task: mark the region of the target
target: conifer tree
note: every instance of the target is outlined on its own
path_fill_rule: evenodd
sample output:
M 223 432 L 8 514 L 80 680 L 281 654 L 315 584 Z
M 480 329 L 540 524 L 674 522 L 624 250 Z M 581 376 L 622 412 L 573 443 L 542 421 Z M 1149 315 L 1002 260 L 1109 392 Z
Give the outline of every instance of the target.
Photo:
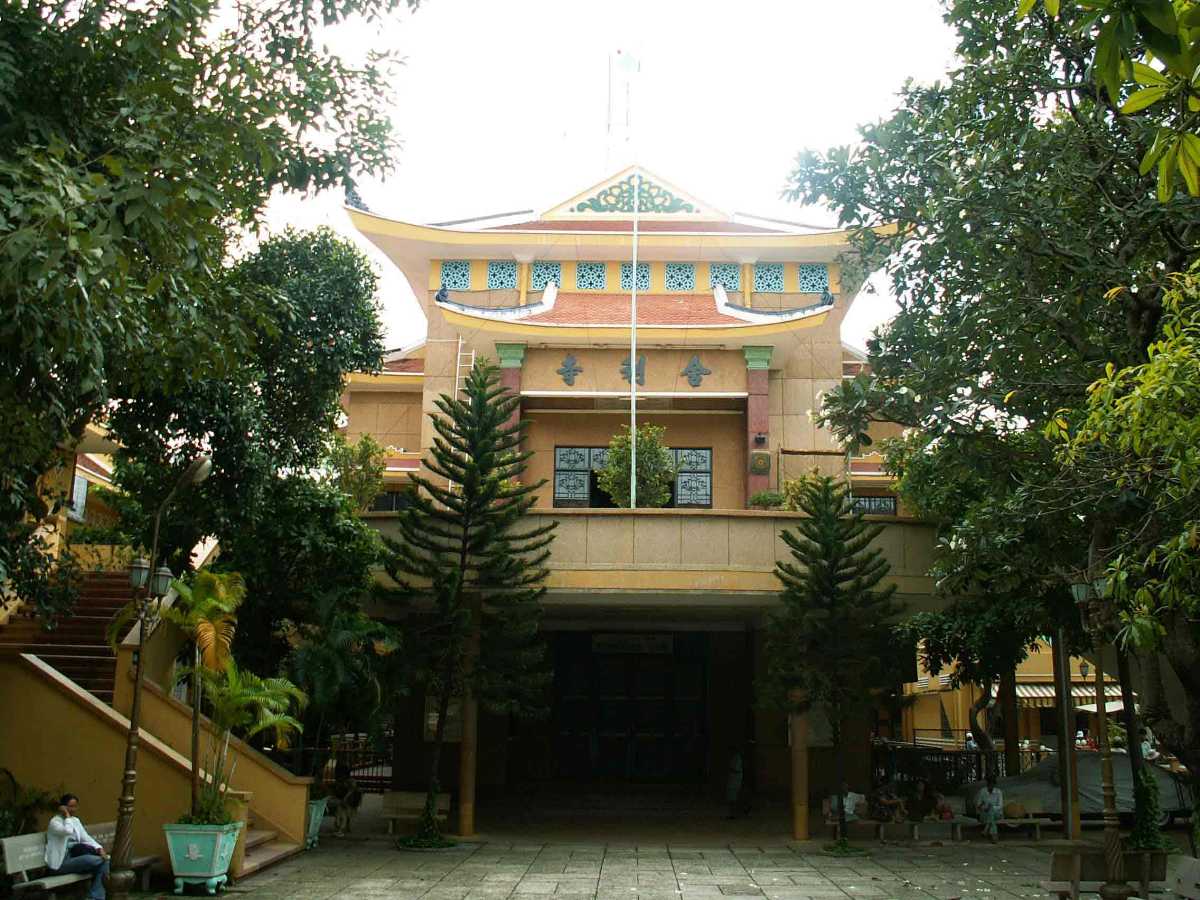
M 845 847 L 844 731 L 847 718 L 874 705 L 873 690 L 887 685 L 896 655 L 891 620 L 899 610 L 892 600 L 894 585 L 878 589 L 890 568 L 880 549 L 869 547 L 884 526 L 865 524 L 861 513 L 856 511 L 847 485 L 828 476 L 806 476 L 796 496 L 799 510 L 808 516 L 798 521 L 795 531 L 785 530 L 781 535 L 794 560 L 776 562 L 776 574 L 783 586 L 782 609 L 769 617 L 765 641 L 766 675 L 759 687 L 762 701 L 798 714 L 818 706 L 828 714 L 837 765 L 841 845 Z
M 386 539 L 385 567 L 401 587 L 400 595 L 411 603 L 409 647 L 412 676 L 437 703 L 436 729 L 430 750 L 426 806 L 412 846 L 443 845 L 436 817 L 440 763 L 451 699 L 469 694 L 491 711 L 529 717 L 545 714 L 545 689 L 549 679 L 538 629 L 549 548 L 556 523 L 533 527 L 523 521 L 544 481 L 526 485 L 518 481 L 531 454 L 519 450 L 527 422 L 508 423 L 521 400 L 498 385 L 498 369 L 481 361 L 472 368 L 460 397 L 442 394 L 431 417 L 436 437 L 423 467 L 439 480 L 413 475 L 418 490 L 411 505 L 400 513 L 398 539 Z

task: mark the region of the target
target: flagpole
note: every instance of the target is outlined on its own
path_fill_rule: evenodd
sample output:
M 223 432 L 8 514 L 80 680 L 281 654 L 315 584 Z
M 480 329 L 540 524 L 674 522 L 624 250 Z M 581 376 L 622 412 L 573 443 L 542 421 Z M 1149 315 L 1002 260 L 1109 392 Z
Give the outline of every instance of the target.
M 637 372 L 637 315 L 639 208 L 641 181 L 640 171 L 635 171 L 633 210 L 632 238 L 631 343 L 630 363 L 631 461 L 630 484 L 630 509 L 637 509 L 637 478 L 636 474 L 637 456 Z

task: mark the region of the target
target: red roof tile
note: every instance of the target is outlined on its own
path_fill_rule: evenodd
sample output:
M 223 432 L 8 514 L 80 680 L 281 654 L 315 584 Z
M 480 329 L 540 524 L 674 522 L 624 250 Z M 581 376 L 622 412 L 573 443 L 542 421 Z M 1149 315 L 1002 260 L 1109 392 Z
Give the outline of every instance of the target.
M 742 320 L 718 312 L 712 294 L 638 294 L 638 324 L 674 326 L 745 324 Z M 575 325 L 614 325 L 630 322 L 631 302 L 627 295 L 559 293 L 552 310 L 523 319 L 524 323 Z
M 728 221 L 648 220 L 639 221 L 639 232 L 735 233 L 790 234 L 794 232 L 778 229 Z M 632 220 L 533 220 L 525 222 L 495 226 L 484 230 L 525 230 L 548 231 L 595 231 L 632 232 Z
M 383 367 L 383 372 L 396 373 L 407 373 L 422 374 L 424 367 L 424 359 L 399 359 L 384 362 Z

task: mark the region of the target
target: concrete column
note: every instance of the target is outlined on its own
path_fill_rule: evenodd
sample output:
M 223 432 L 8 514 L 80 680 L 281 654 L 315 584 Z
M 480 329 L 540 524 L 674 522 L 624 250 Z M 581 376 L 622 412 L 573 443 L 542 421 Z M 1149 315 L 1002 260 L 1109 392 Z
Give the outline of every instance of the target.
M 808 760 L 808 714 L 790 714 L 791 789 L 793 820 L 793 840 L 804 841 L 809 840 L 809 807 L 808 803 L 809 783 Z
M 496 349 L 500 367 L 500 384 L 516 396 L 520 396 L 522 380 L 522 369 L 526 345 L 522 343 L 506 343 L 496 342 Z M 510 426 L 514 425 L 520 420 L 520 408 L 516 407 L 506 424 Z
M 747 367 L 747 412 L 746 416 L 748 468 L 746 478 L 746 501 L 756 492 L 768 490 L 770 485 L 770 449 L 768 383 L 769 369 L 773 346 L 744 346 L 743 351 Z

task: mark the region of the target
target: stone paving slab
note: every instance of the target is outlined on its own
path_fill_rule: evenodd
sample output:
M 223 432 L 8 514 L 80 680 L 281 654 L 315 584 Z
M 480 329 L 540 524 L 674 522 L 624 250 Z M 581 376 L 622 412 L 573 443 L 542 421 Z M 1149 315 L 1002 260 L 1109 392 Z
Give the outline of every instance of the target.
M 329 841 L 233 887 L 229 893 L 257 900 L 499 900 L 719 900 L 738 897 L 771 900 L 1003 900 L 1044 896 L 1037 887 L 1049 870 L 1049 850 L 1031 845 L 992 846 L 983 844 L 929 845 L 864 844 L 870 855 L 848 858 L 826 857 L 817 843 L 714 847 L 624 844 L 546 844 L 497 842 L 473 844 L 440 853 L 417 853 L 395 850 L 387 840 Z

